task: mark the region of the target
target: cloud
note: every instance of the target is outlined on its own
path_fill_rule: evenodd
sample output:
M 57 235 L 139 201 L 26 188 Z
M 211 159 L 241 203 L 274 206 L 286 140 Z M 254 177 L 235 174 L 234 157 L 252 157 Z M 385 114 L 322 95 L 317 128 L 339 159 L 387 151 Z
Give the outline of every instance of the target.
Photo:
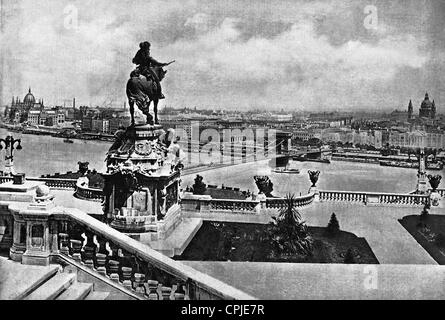
M 170 52 L 185 59 L 180 63 L 188 68 L 188 72 L 179 73 L 180 79 L 175 80 L 186 87 L 182 90 L 190 92 L 198 90 L 217 95 L 223 89 L 231 93 L 244 89 L 255 94 L 263 96 L 266 92 L 271 95 L 270 104 L 276 97 L 281 97 L 280 102 L 288 100 L 285 104 L 309 104 L 313 102 L 304 92 L 311 91 L 313 96 L 319 95 L 318 100 L 327 100 L 347 90 L 361 90 L 357 84 L 371 86 L 377 83 L 392 81 L 399 70 L 405 68 L 421 68 L 429 58 L 419 50 L 421 43 L 412 36 L 406 35 L 387 36 L 373 44 L 354 39 L 337 46 L 330 43 L 327 36 L 317 34 L 314 24 L 311 20 L 303 20 L 294 24 L 287 30 L 271 38 L 254 37 L 244 40 L 237 26 L 241 20 L 226 18 L 220 25 L 204 34 L 193 42 L 180 40 L 165 48 L 164 52 Z M 243 104 L 247 104 L 252 95 L 247 95 Z M 230 103 L 227 98 L 223 103 Z M 341 98 L 347 100 L 347 96 Z
M 322 1 L 298 2 L 273 1 L 266 5 L 260 1 L 256 4 L 233 1 L 226 3 L 212 2 L 205 6 L 195 1 L 98 1 L 81 1 L 21 0 L 21 13 L 8 19 L 7 33 L 0 39 L 7 48 L 8 71 L 4 83 L 4 95 L 22 94 L 30 84 L 38 96 L 55 104 L 66 98 L 77 96 L 79 103 L 101 104 L 111 100 L 121 105 L 125 99 L 125 83 L 133 66 L 131 60 L 142 40 L 152 41 L 152 54 L 161 61 L 176 59 L 177 63 L 171 66 L 164 83 L 168 104 L 177 106 L 248 107 L 327 108 L 362 105 L 391 99 L 397 93 L 401 99 L 417 84 L 415 75 L 431 61 L 425 35 L 405 33 L 389 20 L 379 19 L 379 29 L 368 33 L 362 22 L 363 9 L 360 0 L 353 6 L 345 2 Z M 64 9 L 68 3 L 78 8 L 79 26 L 75 31 L 64 28 Z M 411 82 L 403 92 L 397 92 L 395 83 L 403 81 L 400 75 L 407 75 Z M 354 21 L 355 12 L 360 18 Z

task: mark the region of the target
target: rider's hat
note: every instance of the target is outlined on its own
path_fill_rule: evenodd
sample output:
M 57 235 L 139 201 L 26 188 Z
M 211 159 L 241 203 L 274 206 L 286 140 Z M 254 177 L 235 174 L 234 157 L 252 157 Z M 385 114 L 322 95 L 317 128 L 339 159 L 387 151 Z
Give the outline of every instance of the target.
M 150 48 L 151 44 L 147 41 L 143 42 L 141 42 L 139 46 L 140 46 L 141 49 Z

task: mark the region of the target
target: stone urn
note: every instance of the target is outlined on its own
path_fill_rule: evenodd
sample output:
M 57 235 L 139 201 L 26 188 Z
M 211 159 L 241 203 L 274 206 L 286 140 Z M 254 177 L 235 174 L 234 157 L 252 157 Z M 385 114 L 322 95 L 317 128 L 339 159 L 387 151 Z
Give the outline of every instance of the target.
M 427 176 L 432 189 L 432 192 L 436 192 L 438 187 L 439 187 L 442 177 L 443 176 L 437 175 L 429 175 Z
M 439 187 L 442 177 L 439 175 L 429 175 L 427 176 L 432 189 L 430 193 L 430 197 L 431 205 L 434 206 L 438 206 L 441 199 L 441 197 L 439 193 L 437 192 L 437 188 Z

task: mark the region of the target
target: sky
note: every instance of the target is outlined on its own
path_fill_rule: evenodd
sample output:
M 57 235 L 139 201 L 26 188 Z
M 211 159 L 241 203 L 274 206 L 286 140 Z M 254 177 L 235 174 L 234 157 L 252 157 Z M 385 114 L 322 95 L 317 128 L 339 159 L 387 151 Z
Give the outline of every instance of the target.
M 347 0 L 294 1 L 232 0 L 226 1 L 162 0 L 2 0 L 2 30 L 0 41 L 2 58 L 1 93 L 3 103 L 9 103 L 13 95 L 23 98 L 30 86 L 37 99 L 43 98 L 46 104 L 60 104 L 75 97 L 78 105 L 123 106 L 125 99 L 125 85 L 134 66 L 131 61 L 142 41 L 152 42 L 152 56 L 162 62 L 177 61 L 169 67 L 163 86 L 166 97 L 160 106 L 210 108 L 240 110 L 258 108 L 266 110 L 313 111 L 357 110 L 388 111 L 407 108 L 409 100 L 418 108 L 426 92 L 435 100 L 439 112 L 445 110 L 445 92 L 443 88 L 445 73 L 445 2 L 432 0 Z

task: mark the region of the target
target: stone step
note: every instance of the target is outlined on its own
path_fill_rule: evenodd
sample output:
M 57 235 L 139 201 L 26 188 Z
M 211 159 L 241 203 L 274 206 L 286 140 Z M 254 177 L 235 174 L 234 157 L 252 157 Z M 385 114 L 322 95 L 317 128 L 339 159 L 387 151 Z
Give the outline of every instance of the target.
M 108 293 L 110 292 L 92 291 L 86 296 L 84 300 L 106 300 L 110 294 Z
M 57 297 L 56 300 L 82 300 L 88 296 L 91 292 L 93 288 L 93 284 L 89 283 L 83 283 L 77 282 L 75 283 L 74 283 Z
M 76 274 L 61 273 L 57 273 L 57 274 L 47 281 L 25 298 L 25 300 L 51 300 L 55 299 L 58 295 L 71 286 L 76 280 Z
M 39 287 L 58 272 L 58 266 L 52 265 L 47 267 L 23 265 L 19 263 L 8 260 L 0 260 L 0 300 L 19 300 L 23 299 Z

